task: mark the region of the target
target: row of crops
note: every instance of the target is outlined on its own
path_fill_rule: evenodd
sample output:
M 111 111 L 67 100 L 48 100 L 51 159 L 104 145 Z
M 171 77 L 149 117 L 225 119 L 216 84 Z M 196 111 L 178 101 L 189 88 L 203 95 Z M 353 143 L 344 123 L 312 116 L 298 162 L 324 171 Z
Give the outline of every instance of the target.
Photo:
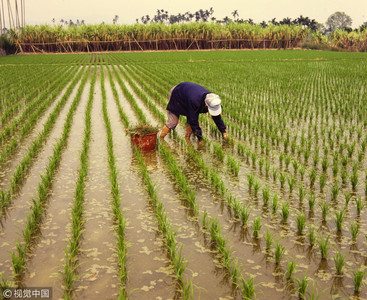
M 51 287 L 54 299 L 140 298 L 229 299 L 305 298 L 312 299 L 348 298 L 366 298 L 367 228 L 367 176 L 366 167 L 367 125 L 366 56 L 361 53 L 345 53 L 289 51 L 233 52 L 152 53 L 107 53 L 6 57 L 0 59 L 0 206 L 0 260 L 1 288 Z M 195 138 L 185 141 L 185 120 L 181 117 L 180 125 L 155 151 L 146 153 L 133 148 L 124 130 L 139 122 L 162 126 L 166 120 L 166 106 L 170 89 L 182 80 L 195 82 L 222 96 L 223 116 L 231 141 L 224 142 L 209 116 L 203 114 L 200 119 L 206 146 L 198 148 Z
M 16 31 L 10 30 L 7 37 L 11 45 L 19 52 L 30 52 L 34 53 L 45 52 L 67 52 L 122 51 L 171 50 L 220 49 L 272 49 L 301 47 L 305 43 L 310 47 L 345 49 L 356 51 L 366 51 L 367 45 L 367 30 L 355 32 L 349 32 L 342 30 L 337 30 L 328 37 L 317 31 L 312 33 L 309 28 L 293 25 L 270 25 L 264 28 L 258 24 L 236 23 L 224 24 L 214 23 L 197 23 L 167 25 L 163 24 L 152 24 L 116 25 L 108 24 L 73 26 L 65 27 L 44 25 L 26 26 Z

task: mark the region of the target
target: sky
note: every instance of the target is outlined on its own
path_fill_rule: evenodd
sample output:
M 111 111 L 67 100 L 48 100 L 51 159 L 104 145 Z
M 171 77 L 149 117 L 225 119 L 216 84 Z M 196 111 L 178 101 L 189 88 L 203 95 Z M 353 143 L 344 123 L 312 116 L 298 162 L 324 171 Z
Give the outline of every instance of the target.
M 254 22 L 258 23 L 264 20 L 268 21 L 275 17 L 278 21 L 286 17 L 295 18 L 301 15 L 314 19 L 320 23 L 325 23 L 328 17 L 336 11 L 344 12 L 353 19 L 352 28 L 359 27 L 362 23 L 367 21 L 367 0 L 263 0 L 183 0 L 179 1 L 175 0 L 157 0 L 153 1 L 143 0 L 51 0 L 25 0 L 26 6 L 26 24 L 51 24 L 54 17 L 57 25 L 61 19 L 68 20 L 85 20 L 85 23 L 92 24 L 104 22 L 111 23 L 115 15 L 119 15 L 118 24 L 134 24 L 136 19 L 144 15 L 154 16 L 157 9 L 165 9 L 170 14 L 184 13 L 187 11 L 194 12 L 200 9 L 208 9 L 213 6 L 214 12 L 214 18 L 221 19 L 226 16 L 231 17 L 231 13 L 237 9 L 240 18 L 246 19 L 251 18 Z

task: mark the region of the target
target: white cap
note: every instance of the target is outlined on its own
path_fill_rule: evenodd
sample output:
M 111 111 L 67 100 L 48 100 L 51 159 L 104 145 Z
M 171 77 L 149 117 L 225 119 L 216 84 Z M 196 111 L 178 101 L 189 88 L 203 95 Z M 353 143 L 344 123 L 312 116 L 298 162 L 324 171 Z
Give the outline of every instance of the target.
M 221 100 L 219 96 L 213 93 L 211 93 L 206 95 L 205 102 L 208 107 L 208 109 L 209 113 L 213 116 L 217 116 L 221 114 L 222 110 L 221 105 Z

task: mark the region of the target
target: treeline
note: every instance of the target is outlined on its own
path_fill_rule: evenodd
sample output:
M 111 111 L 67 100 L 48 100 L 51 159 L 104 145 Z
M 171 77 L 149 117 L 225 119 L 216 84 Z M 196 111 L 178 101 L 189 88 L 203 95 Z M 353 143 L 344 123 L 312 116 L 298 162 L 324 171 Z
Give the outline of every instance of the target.
M 179 23 L 202 22 L 214 22 L 222 24 L 235 23 L 245 23 L 253 25 L 255 24 L 254 20 L 250 18 L 246 19 L 240 18 L 239 15 L 238 10 L 234 10 L 231 14 L 232 17 L 226 16 L 222 19 L 218 19 L 213 15 L 214 11 L 212 7 L 209 9 L 201 9 L 193 13 L 189 12 L 174 14 L 169 14 L 167 10 L 162 9 L 158 9 L 155 15 L 151 18 L 149 15 L 145 15 L 137 19 L 136 18 L 136 23 L 148 24 L 151 23 L 175 24 Z M 319 23 L 314 19 L 300 15 L 298 18 L 292 19 L 288 17 L 278 21 L 274 18 L 268 21 L 263 21 L 257 24 L 264 28 L 271 25 L 295 25 L 304 26 L 308 28 L 312 31 L 317 31 Z

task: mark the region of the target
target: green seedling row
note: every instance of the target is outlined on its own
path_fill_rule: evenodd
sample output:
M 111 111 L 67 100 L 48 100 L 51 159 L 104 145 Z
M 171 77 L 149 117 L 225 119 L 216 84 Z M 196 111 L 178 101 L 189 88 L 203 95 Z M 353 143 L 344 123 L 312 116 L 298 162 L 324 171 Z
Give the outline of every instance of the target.
M 193 299 L 193 288 L 192 279 L 188 280 L 184 278 L 183 274 L 188 264 L 186 259 L 182 255 L 182 245 L 180 246 L 175 237 L 176 233 L 173 229 L 167 216 L 167 213 L 164 209 L 162 203 L 159 198 L 155 186 L 151 180 L 147 169 L 141 154 L 139 150 L 135 146 L 134 152 L 135 156 L 138 161 L 143 178 L 145 183 L 147 187 L 148 193 L 152 201 L 159 227 L 165 240 L 166 247 L 175 271 L 176 276 L 181 285 L 182 291 L 182 297 L 185 299 Z
M 45 78 L 49 77 L 49 69 L 42 69 L 35 77 L 29 76 L 26 80 L 22 80 L 22 85 L 18 86 L 16 91 L 9 91 L 8 94 L 4 95 L 4 99 L 6 99 L 0 107 L 1 125 L 2 127 L 27 104 L 24 100 L 29 99 L 33 99 L 36 95 L 40 93 L 41 89 L 37 85 L 41 80 L 45 82 Z M 46 84 L 48 84 L 52 81 L 48 80 Z M 27 92 L 29 96 L 27 98 Z M 56 69 L 56 74 L 58 71 Z
M 25 109 L 21 115 L 17 119 L 12 122 L 12 124 L 4 128 L 0 136 L 0 143 L 4 143 L 7 139 L 15 133 L 19 126 L 25 122 L 36 108 L 37 108 L 42 104 L 45 99 L 49 98 L 50 93 L 60 85 L 66 79 L 60 76 L 59 76 L 58 80 L 54 81 L 49 87 L 47 82 L 43 84 L 45 88 L 47 86 L 36 98 L 33 94 L 29 94 L 29 100 L 30 102 Z M 61 76 L 61 69 L 59 74 Z M 61 91 L 60 87 L 58 91 Z M 27 98 L 26 101 L 27 103 Z
M 39 95 L 43 91 L 46 86 L 51 84 L 54 80 L 60 76 L 61 67 L 57 67 L 53 76 L 49 76 L 49 69 L 43 69 L 40 73 L 35 76 L 31 76 L 27 81 L 23 81 L 16 93 L 13 92 L 12 94 L 6 97 L 7 101 L 6 109 L 3 109 L 1 114 L 1 123 L 2 127 L 14 117 L 18 113 L 28 105 L 30 101 Z
M 63 96 L 59 101 L 54 109 L 50 114 L 44 126 L 42 131 L 28 148 L 27 152 L 20 162 L 12 176 L 11 181 L 10 187 L 8 189 L 0 191 L 0 206 L 2 209 L 6 207 L 11 203 L 13 194 L 19 186 L 27 171 L 32 163 L 32 159 L 38 154 L 42 147 L 48 135 L 54 126 L 57 118 L 63 108 L 68 100 L 74 88 L 80 80 L 81 77 L 84 71 L 84 68 L 82 68 L 75 77 Z
M 77 260 L 84 227 L 84 219 L 83 215 L 84 207 L 85 184 L 88 173 L 88 156 L 91 137 L 91 112 L 94 99 L 94 93 L 97 74 L 97 68 L 94 68 L 89 93 L 89 97 L 85 114 L 85 122 L 84 137 L 82 147 L 82 151 L 80 155 L 80 169 L 79 167 L 75 191 L 74 204 L 71 215 L 72 221 L 72 233 L 69 239 L 67 248 L 65 250 L 65 262 L 63 270 L 63 274 L 64 298 L 70 298 L 76 282 L 79 276 L 76 274 L 78 265 Z
M 69 72 L 65 74 L 66 76 L 58 81 L 60 85 L 52 92 L 50 96 L 46 93 L 41 94 L 36 102 L 33 102 L 30 106 L 38 107 L 34 112 L 26 117 L 26 111 L 24 111 L 22 115 L 19 119 L 15 121 L 13 125 L 14 129 L 10 129 L 8 132 L 13 135 L 10 141 L 0 155 L 0 165 L 12 154 L 19 144 L 30 131 L 34 126 L 39 119 L 43 112 L 53 103 L 57 96 L 67 84 L 71 78 L 74 73 L 70 69 Z M 19 136 L 16 135 L 14 131 L 17 126 L 14 125 L 24 123 L 20 130 Z M 44 102 L 40 102 L 46 96 L 48 97 Z M 20 120 L 24 115 L 24 118 L 21 122 Z
M 117 176 L 118 172 L 116 167 L 115 160 L 112 131 L 111 127 L 111 123 L 108 116 L 106 100 L 107 100 L 104 82 L 104 71 L 101 67 L 101 87 L 102 95 L 103 115 L 106 128 L 107 132 L 107 141 L 108 161 L 110 172 L 111 191 L 113 199 L 113 203 L 112 207 L 115 220 L 115 227 L 117 242 L 116 249 L 118 257 L 119 275 L 121 286 L 119 291 L 121 299 L 125 299 L 126 295 L 125 282 L 127 278 L 126 269 L 126 260 L 127 244 L 125 240 L 125 232 L 126 222 L 120 210 L 120 198 L 121 198 Z
M 55 174 L 68 138 L 70 133 L 71 127 L 73 120 L 73 116 L 80 101 L 82 93 L 87 81 L 89 73 L 87 72 L 83 77 L 76 95 L 68 112 L 61 137 L 54 147 L 53 154 L 50 159 L 45 172 L 41 177 L 41 180 L 38 185 L 37 194 L 37 198 L 32 200 L 33 204 L 28 215 L 26 224 L 22 234 L 24 240 L 22 244 L 18 239 L 16 252 L 12 251 L 11 253 L 13 265 L 13 270 L 15 278 L 19 278 L 26 268 L 27 253 L 33 239 L 34 234 L 39 227 L 44 212 L 47 199 L 53 178 Z

